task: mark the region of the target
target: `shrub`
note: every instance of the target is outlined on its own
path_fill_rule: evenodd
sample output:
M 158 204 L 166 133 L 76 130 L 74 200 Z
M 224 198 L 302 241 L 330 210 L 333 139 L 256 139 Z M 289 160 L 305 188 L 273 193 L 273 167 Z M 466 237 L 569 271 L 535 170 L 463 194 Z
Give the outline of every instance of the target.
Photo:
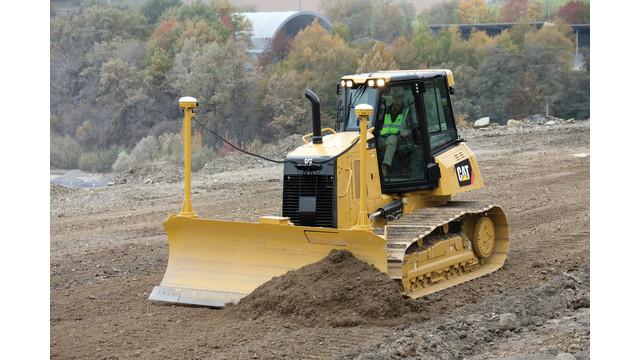
M 153 136 L 147 136 L 139 141 L 134 148 L 131 153 L 131 155 L 136 163 L 155 160 L 160 156 L 160 148 L 158 140 Z
M 183 145 L 180 134 L 172 133 L 166 133 L 159 136 L 157 139 L 153 136 L 147 136 L 138 142 L 130 154 L 125 151 L 121 151 L 117 156 L 113 155 L 115 159 L 112 168 L 114 172 L 121 172 L 133 167 L 139 166 L 150 161 L 164 161 L 179 165 L 183 164 Z M 204 165 L 214 157 L 214 150 L 206 146 L 194 146 L 192 149 L 192 171 L 199 171 Z
M 116 160 L 118 156 L 118 148 L 114 147 L 109 148 L 111 149 L 106 150 L 88 151 L 81 154 L 78 161 L 78 167 L 82 170 L 86 171 L 99 172 L 107 172 L 111 170 L 113 165 Z
M 183 146 L 180 134 L 174 133 L 166 133 L 161 135 L 158 139 L 161 155 L 165 159 L 170 162 L 176 164 L 181 164 L 183 159 Z
M 78 162 L 81 152 L 81 148 L 77 141 L 68 136 L 54 136 L 51 137 L 50 158 L 50 166 L 54 168 L 69 169 L 74 169 L 78 167 Z
M 123 150 L 118 154 L 117 158 L 112 167 L 113 172 L 120 172 L 124 171 L 128 169 L 132 166 L 132 161 L 131 157 L 127 152 Z
M 197 171 L 204 167 L 204 165 L 214 157 L 214 150 L 209 147 L 204 147 L 192 155 L 192 160 L 191 167 L 192 171 Z

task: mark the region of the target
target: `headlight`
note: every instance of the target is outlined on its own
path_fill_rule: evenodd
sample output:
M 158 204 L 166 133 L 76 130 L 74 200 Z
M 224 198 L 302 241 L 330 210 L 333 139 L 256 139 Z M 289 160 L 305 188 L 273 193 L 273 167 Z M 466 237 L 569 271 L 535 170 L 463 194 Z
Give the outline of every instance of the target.
M 350 88 L 353 86 L 353 81 L 351 80 L 347 80 L 346 82 L 346 86 Z
M 377 79 L 376 81 L 376 85 L 379 87 L 383 87 L 385 84 L 385 80 L 383 79 Z
M 367 84 L 369 87 L 373 87 L 375 83 L 373 79 L 371 79 L 367 81 Z
M 343 80 L 340 81 L 340 86 L 344 87 L 345 85 L 345 81 Z

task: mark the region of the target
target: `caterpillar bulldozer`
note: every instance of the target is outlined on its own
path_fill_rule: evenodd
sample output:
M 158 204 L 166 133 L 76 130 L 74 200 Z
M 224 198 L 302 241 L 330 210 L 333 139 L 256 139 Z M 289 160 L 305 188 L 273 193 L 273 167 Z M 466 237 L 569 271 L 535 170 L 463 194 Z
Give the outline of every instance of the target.
M 169 245 L 168 265 L 161 283 L 152 290 L 149 300 L 217 307 L 236 302 L 262 284 L 274 277 L 322 259 L 333 249 L 344 249 L 397 280 L 406 295 L 417 298 L 493 272 L 502 267 L 509 252 L 509 234 L 507 219 L 501 207 L 485 202 L 451 200 L 456 194 L 482 188 L 484 184 L 476 157 L 457 132 L 451 100 L 455 88 L 452 71 L 444 69 L 404 71 L 384 71 L 343 76 L 337 86 L 338 106 L 335 128 L 321 128 L 319 98 L 311 90 L 304 91 L 312 110 L 312 133 L 303 136 L 300 146 L 285 157 L 283 172 L 282 213 L 278 216 L 262 216 L 255 222 L 223 221 L 198 217 L 193 210 L 190 191 L 190 149 L 191 117 L 198 105 L 196 99 L 189 97 L 181 98 L 179 104 L 184 113 L 185 181 L 184 205 L 179 213 L 170 215 L 164 223 Z

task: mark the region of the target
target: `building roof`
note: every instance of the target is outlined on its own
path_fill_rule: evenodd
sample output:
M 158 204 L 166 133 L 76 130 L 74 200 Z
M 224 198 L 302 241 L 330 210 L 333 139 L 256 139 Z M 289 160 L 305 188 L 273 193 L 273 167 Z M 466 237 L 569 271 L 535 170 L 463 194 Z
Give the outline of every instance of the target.
M 317 19 L 322 26 L 329 31 L 333 28 L 328 19 L 318 13 L 310 11 L 284 11 L 282 12 L 254 12 L 240 13 L 244 16 L 252 23 L 252 46 L 251 53 L 261 53 L 267 44 L 269 39 L 274 38 L 279 32 L 291 37 L 295 37 L 295 35 L 310 24 Z

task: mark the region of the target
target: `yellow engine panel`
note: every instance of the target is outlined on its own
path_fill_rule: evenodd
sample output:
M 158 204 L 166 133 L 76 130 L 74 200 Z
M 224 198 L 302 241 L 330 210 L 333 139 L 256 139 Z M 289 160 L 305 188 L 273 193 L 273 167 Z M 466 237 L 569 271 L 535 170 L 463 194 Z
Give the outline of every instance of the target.
M 484 187 L 484 182 L 478 165 L 476 156 L 465 143 L 461 143 L 456 146 L 449 149 L 435 157 L 435 159 L 440 169 L 441 177 L 437 188 L 432 191 L 433 196 L 451 196 L 462 192 L 479 189 Z

